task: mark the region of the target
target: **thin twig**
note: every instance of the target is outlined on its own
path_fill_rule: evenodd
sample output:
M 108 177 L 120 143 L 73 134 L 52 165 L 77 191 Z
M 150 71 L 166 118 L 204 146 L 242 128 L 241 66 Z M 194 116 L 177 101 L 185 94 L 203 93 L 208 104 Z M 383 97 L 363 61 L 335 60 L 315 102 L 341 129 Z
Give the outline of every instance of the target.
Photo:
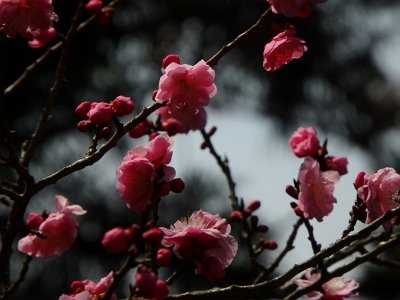
M 28 255 L 27 255 L 25 260 L 24 262 L 18 278 L 9 288 L 6 293 L 3 297 L 2 299 L 6 299 L 16 292 L 20 285 L 25 279 L 27 273 L 29 269 L 30 262 L 32 261 L 32 257 Z

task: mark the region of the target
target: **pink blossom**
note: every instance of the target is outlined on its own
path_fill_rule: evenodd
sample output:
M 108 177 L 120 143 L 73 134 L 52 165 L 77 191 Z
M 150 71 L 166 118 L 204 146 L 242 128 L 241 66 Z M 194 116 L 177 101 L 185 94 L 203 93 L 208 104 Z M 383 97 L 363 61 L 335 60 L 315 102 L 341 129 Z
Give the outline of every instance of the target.
M 48 257 L 62 254 L 65 251 L 72 245 L 76 238 L 78 223 L 76 219 L 76 215 L 81 215 L 87 212 L 78 205 L 68 205 L 68 200 L 63 196 L 55 195 L 56 213 L 50 213 L 40 224 L 36 231 L 45 236 L 45 238 L 40 237 L 32 233 L 30 233 L 18 242 L 18 250 L 29 255 L 39 257 Z M 38 224 L 38 219 L 36 215 L 34 225 L 36 228 Z M 32 216 L 28 219 L 30 226 L 32 223 Z
M 102 244 L 105 249 L 107 253 L 120 253 L 125 251 L 129 249 L 131 238 L 132 240 L 133 231 L 129 228 L 115 227 L 105 233 L 102 240 Z
M 71 288 L 73 291 L 73 295 L 68 295 L 64 294 L 59 297 L 59 300 L 97 300 L 102 295 L 106 293 L 108 288 L 113 282 L 113 272 L 111 272 L 104 277 L 97 283 L 94 282 L 88 279 L 81 281 L 75 281 L 71 284 Z M 114 293 L 111 297 L 111 300 L 117 300 L 116 296 Z
M 287 64 L 294 59 L 300 58 L 307 50 L 304 40 L 293 36 L 296 34 L 294 26 L 288 26 L 284 31 L 273 37 L 271 41 L 265 45 L 263 55 L 263 64 L 264 68 L 268 71 L 274 71 L 280 68 L 282 65 Z
M 134 104 L 130 97 L 119 95 L 121 96 L 117 96 L 111 103 L 111 106 L 117 116 L 122 116 L 130 114 L 134 109 Z
M 300 127 L 293 133 L 289 140 L 289 143 L 293 153 L 298 157 L 304 157 L 309 156 L 316 157 L 320 148 L 320 143 L 316 131 L 311 127 L 303 128 L 305 127 Z
M 210 98 L 216 94 L 217 89 L 214 83 L 215 71 L 202 60 L 193 66 L 185 64 L 177 64 L 175 59 L 166 66 L 165 70 L 165 74 L 161 76 L 159 83 L 159 87 L 155 96 L 155 101 L 160 103 L 167 102 L 167 106 L 157 111 L 161 119 L 162 124 L 166 127 L 170 119 L 176 120 L 177 126 L 176 133 L 186 133 L 190 130 L 194 130 L 203 128 L 206 122 L 206 115 L 204 107 L 208 105 Z
M 178 55 L 174 54 L 170 54 L 163 58 L 162 63 L 162 68 L 164 69 L 170 64 L 173 62 L 177 64 L 180 64 L 180 57 Z
M 342 300 L 351 297 L 359 295 L 355 290 L 360 286 L 355 280 L 337 277 L 335 277 L 326 282 L 322 286 L 322 291 L 313 291 L 307 294 L 307 297 L 312 300 L 316 300 L 320 299 L 327 300 Z M 294 282 L 301 288 L 304 288 L 314 283 L 321 278 L 321 273 L 311 273 L 310 269 L 304 273 L 305 279 L 298 279 Z
M 159 135 L 144 145 L 135 148 L 129 151 L 116 171 L 117 175 L 117 190 L 128 207 L 134 211 L 140 213 L 144 211 L 150 202 L 153 192 L 155 182 L 161 180 L 168 182 L 172 180 L 175 176 L 175 170 L 171 167 L 165 165 L 171 161 L 172 153 L 170 149 L 173 140 L 166 135 Z M 161 173 L 164 175 L 160 178 Z M 158 170 L 163 172 L 156 172 Z
M 229 266 L 237 252 L 238 245 L 236 241 L 230 234 L 231 228 L 225 219 L 221 218 L 217 215 L 213 215 L 209 213 L 200 210 L 193 213 L 188 219 L 176 221 L 169 229 L 165 228 L 160 228 L 164 235 L 162 242 L 163 247 L 173 247 L 174 254 L 179 258 L 188 261 L 194 262 L 195 272 L 206 276 L 210 282 L 224 277 L 224 269 Z
M 156 274 L 154 272 L 141 268 L 140 267 L 135 275 L 135 281 L 138 288 L 141 294 L 145 297 L 151 299 L 159 300 L 163 299 L 169 295 L 169 289 L 166 283 L 162 280 L 158 279 Z
M 274 13 L 281 14 L 285 16 L 290 18 L 295 17 L 302 17 L 302 18 L 310 16 L 311 12 L 311 5 L 324 2 L 327 0 L 267 0 L 267 2 L 271 4 L 271 8 Z
M 51 0 L 0 0 L 0 31 L 5 33 L 6 36 L 13 39 L 17 33 L 31 41 L 30 45 L 34 47 L 43 46 L 45 42 L 46 42 L 55 35 L 55 31 L 53 27 L 53 22 L 58 20 L 58 16 L 54 13 Z
M 358 197 L 366 204 L 367 210 L 367 215 L 366 222 L 367 224 L 372 222 L 384 214 L 388 210 L 393 209 L 399 206 L 398 200 L 400 187 L 400 175 L 392 168 L 387 167 L 377 171 L 376 173 L 369 174 L 365 174 L 363 178 L 363 182 L 358 178 L 360 186 L 357 191 L 358 193 Z M 391 219 L 384 224 L 385 231 L 389 229 L 395 221 L 395 219 Z
M 101 125 L 105 124 L 111 120 L 113 114 L 113 110 L 110 104 L 105 102 L 92 102 L 91 105 L 90 109 L 87 114 L 87 116 L 91 122 L 97 125 Z
M 347 167 L 348 163 L 348 162 L 347 158 L 344 157 L 328 156 L 325 158 L 325 162 L 327 169 L 328 170 L 332 170 L 337 171 L 340 175 L 344 175 L 348 173 Z
M 324 216 L 328 216 L 333 209 L 333 204 L 336 203 L 336 199 L 333 195 L 334 188 L 334 184 L 339 181 L 340 176 L 338 172 L 334 171 L 329 171 L 321 172 L 319 163 L 310 157 L 306 157 L 300 168 L 298 178 L 299 186 L 298 207 L 303 213 L 305 218 L 310 219 L 315 218 L 321 222 Z

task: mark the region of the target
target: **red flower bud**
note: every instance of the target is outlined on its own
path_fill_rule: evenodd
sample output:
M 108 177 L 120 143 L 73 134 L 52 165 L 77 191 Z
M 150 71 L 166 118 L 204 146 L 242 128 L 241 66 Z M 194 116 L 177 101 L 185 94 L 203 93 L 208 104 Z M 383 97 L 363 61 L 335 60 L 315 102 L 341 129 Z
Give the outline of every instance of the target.
M 144 232 L 142 235 L 145 240 L 150 243 L 157 246 L 160 245 L 161 241 L 163 237 L 162 231 L 159 228 L 155 227 Z
M 169 181 L 170 186 L 170 190 L 175 193 L 180 193 L 184 190 L 185 186 L 185 185 L 184 181 L 180 178 L 175 178 L 177 179 L 173 179 L 170 183 Z
M 285 190 L 287 194 L 295 199 L 298 199 L 298 193 L 299 193 L 297 189 L 293 186 L 291 185 L 287 185 Z
M 91 107 L 91 102 L 87 101 L 83 101 L 85 102 L 80 103 L 77 107 L 75 111 L 76 115 L 77 115 L 83 118 L 87 118 L 87 114 L 89 111 Z
M 157 261 L 160 266 L 162 266 L 166 267 L 170 265 L 172 257 L 172 252 L 168 249 L 164 248 L 160 248 L 157 253 Z
M 164 69 L 170 64 L 174 62 L 175 63 L 180 64 L 180 59 L 178 55 L 174 54 L 168 54 L 162 61 L 162 68 Z
M 246 210 L 248 213 L 252 213 L 253 212 L 259 208 L 260 208 L 261 204 L 262 203 L 258 200 L 254 200 L 250 202 L 246 209 Z
M 231 220 L 235 222 L 240 222 L 243 218 L 243 214 L 242 212 L 238 210 L 235 210 L 230 213 Z

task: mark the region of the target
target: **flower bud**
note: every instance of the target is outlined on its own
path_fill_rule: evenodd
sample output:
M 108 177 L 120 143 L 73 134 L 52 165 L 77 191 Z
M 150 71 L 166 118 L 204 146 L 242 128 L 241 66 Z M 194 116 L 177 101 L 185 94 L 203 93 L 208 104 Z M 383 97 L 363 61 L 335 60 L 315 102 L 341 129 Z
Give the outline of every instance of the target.
M 242 212 L 238 210 L 235 210 L 231 212 L 230 215 L 231 220 L 235 222 L 240 222 L 243 218 L 243 214 Z
M 134 109 L 134 104 L 131 99 L 132 98 L 128 97 L 120 95 L 121 96 L 117 96 L 111 103 L 111 106 L 115 114 L 120 117 L 126 115 L 130 114 Z
M 271 250 L 275 250 L 278 246 L 276 241 L 274 240 L 269 240 L 265 242 L 264 247 L 267 249 Z
M 266 233 L 269 229 L 270 228 L 266 225 L 260 225 L 257 227 L 257 231 L 262 233 Z
M 170 265 L 172 257 L 172 252 L 168 249 L 164 248 L 160 248 L 157 253 L 157 261 L 160 266 L 168 267 Z
M 107 123 L 112 118 L 113 112 L 113 111 L 109 103 L 103 102 L 93 102 L 92 104 L 91 102 L 91 107 L 88 113 L 88 117 L 91 122 L 97 125 L 102 125 Z
M 299 193 L 297 189 L 293 186 L 291 185 L 287 185 L 285 190 L 287 194 L 295 199 L 298 199 L 298 193 Z
M 297 216 L 302 217 L 304 216 L 303 212 L 298 206 L 294 208 L 294 211 Z
M 185 185 L 184 181 L 180 178 L 176 178 L 169 182 L 170 188 L 171 191 L 175 193 L 180 193 L 184 190 L 185 186 Z
M 144 232 L 142 235 L 145 240 L 151 244 L 155 245 L 156 246 L 160 245 L 161 241 L 163 237 L 162 231 L 157 227 L 154 227 Z
M 259 218 L 257 216 L 253 215 L 250 217 L 250 221 L 252 228 L 257 228 L 258 224 L 258 222 Z
M 258 200 L 254 200 L 250 202 L 246 209 L 247 212 L 251 214 L 253 212 L 259 208 L 260 208 L 261 204 L 262 203 Z
M 170 64 L 174 62 L 175 63 L 180 64 L 180 59 L 178 55 L 174 54 L 168 54 L 162 61 L 162 68 L 164 69 Z
M 26 220 L 26 223 L 29 228 L 36 231 L 38 230 L 42 222 L 44 221 L 42 215 L 34 212 L 31 212 L 28 216 Z
M 87 118 L 87 115 L 91 107 L 91 102 L 87 101 L 83 101 L 85 102 L 80 103 L 75 110 L 75 114 L 83 118 Z
M 116 227 L 106 232 L 102 240 L 102 244 L 105 249 L 107 253 L 118 254 L 116 253 L 121 253 L 125 251 L 129 248 L 132 236 L 132 232 L 130 229 L 126 229 L 121 227 Z
M 98 13 L 101 9 L 103 5 L 102 1 L 100 0 L 90 0 L 85 6 L 88 12 L 94 15 Z
M 356 190 L 364 185 L 364 177 L 366 173 L 362 171 L 358 173 L 355 180 L 353 184 Z
M 87 132 L 89 130 L 90 124 L 93 124 L 89 121 L 91 120 L 82 120 L 78 122 L 76 128 L 77 126 L 77 129 L 81 132 Z

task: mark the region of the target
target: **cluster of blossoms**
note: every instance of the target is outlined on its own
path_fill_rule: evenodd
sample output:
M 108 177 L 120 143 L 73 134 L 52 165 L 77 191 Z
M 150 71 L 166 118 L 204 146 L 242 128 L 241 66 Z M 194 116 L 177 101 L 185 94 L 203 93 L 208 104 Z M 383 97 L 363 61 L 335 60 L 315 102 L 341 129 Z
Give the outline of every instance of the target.
M 206 112 L 204 107 L 208 105 L 210 100 L 216 93 L 217 89 L 214 83 L 215 76 L 215 72 L 203 59 L 194 65 L 180 64 L 180 58 L 176 55 L 168 55 L 163 61 L 162 66 L 164 70 L 164 74 L 160 78 L 158 90 L 156 90 L 153 97 L 156 102 L 163 103 L 167 105 L 157 110 L 157 114 L 159 115 L 162 127 L 165 130 L 171 135 L 179 133 L 186 133 L 190 131 L 204 128 L 206 121 Z
M 263 55 L 263 66 L 268 71 L 274 71 L 293 60 L 302 57 L 307 50 L 304 40 L 299 38 L 295 37 L 296 31 L 294 26 L 290 25 L 286 25 L 284 29 L 274 36 L 270 42 L 265 45 Z M 266 0 L 271 6 L 272 12 L 283 15 L 289 18 L 297 17 L 304 18 L 310 16 L 311 12 L 311 4 L 324 2 L 326 0 Z
M 117 189 L 128 208 L 138 213 L 144 212 L 149 204 L 155 203 L 151 201 L 158 201 L 159 197 L 167 195 L 171 191 L 180 193 L 184 188 L 184 182 L 180 179 L 174 179 L 175 175 L 175 168 L 166 165 L 171 161 L 172 155 L 170 148 L 173 142 L 169 136 L 163 134 L 155 137 L 144 145 L 135 148 L 129 151 L 122 161 L 116 172 L 117 176 Z
M 316 300 L 320 299 L 327 300 L 340 300 L 359 295 L 355 290 L 360 286 L 355 280 L 336 277 L 322 284 L 322 285 L 320 290 L 307 293 L 307 297 L 312 300 Z M 301 288 L 304 288 L 318 281 L 321 277 L 321 273 L 317 272 L 314 272 L 310 269 L 304 273 L 304 278 L 298 279 L 294 282 Z
M 109 287 L 113 282 L 114 278 L 113 277 L 113 272 L 110 272 L 109 274 L 99 280 L 98 284 L 88 279 L 81 281 L 76 280 L 72 282 L 70 286 L 72 291 L 72 293 L 68 295 L 64 294 L 59 297 L 59 300 L 97 300 L 100 296 L 104 295 Z M 114 293 L 109 300 L 117 300 L 117 299 Z
M 87 212 L 78 205 L 68 205 L 68 201 L 64 196 L 56 195 L 55 200 L 56 212 L 48 214 L 44 214 L 30 213 L 27 218 L 26 222 L 31 231 L 30 233 L 19 241 L 18 246 L 19 251 L 23 252 L 31 256 L 42 257 L 49 257 L 62 254 L 64 252 L 73 244 L 76 238 L 78 223 L 76 219 L 76 215 L 82 215 Z
M 77 106 L 75 113 L 80 117 L 84 119 L 78 122 L 77 127 L 80 131 L 85 132 L 92 126 L 97 126 L 103 128 L 104 132 L 108 130 L 107 124 L 109 123 L 113 116 L 121 117 L 129 114 L 133 112 L 134 108 L 134 104 L 130 97 L 120 95 L 110 102 L 100 101 L 102 102 L 94 102 L 84 101 Z
M 345 157 L 327 156 L 326 142 L 321 146 L 316 131 L 310 127 L 306 128 L 300 127 L 293 134 L 289 140 L 290 147 L 295 155 L 300 158 L 305 158 L 301 166 L 295 186 L 287 186 L 287 193 L 299 201 L 294 205 L 296 211 L 308 219 L 316 218 L 318 221 L 322 221 L 323 217 L 329 215 L 333 209 L 333 205 L 337 199 L 333 196 L 334 186 L 339 180 L 341 175 L 346 174 L 348 161 Z
M 58 20 L 58 17 L 53 9 L 51 0 L 0 0 L 0 32 L 2 32 L 9 38 L 14 38 L 17 33 L 28 40 L 29 47 L 38 48 L 43 46 L 49 42 L 56 35 L 56 31 L 53 26 L 53 22 Z
M 201 274 L 206 276 L 209 281 L 214 281 L 220 279 L 225 276 L 224 269 L 230 265 L 237 251 L 238 245 L 236 241 L 230 234 L 231 228 L 225 219 L 200 210 L 195 212 L 187 219 L 177 221 L 168 228 L 160 227 L 163 234 L 161 244 L 165 247 L 173 247 L 174 254 L 180 259 L 192 264 L 196 274 Z

